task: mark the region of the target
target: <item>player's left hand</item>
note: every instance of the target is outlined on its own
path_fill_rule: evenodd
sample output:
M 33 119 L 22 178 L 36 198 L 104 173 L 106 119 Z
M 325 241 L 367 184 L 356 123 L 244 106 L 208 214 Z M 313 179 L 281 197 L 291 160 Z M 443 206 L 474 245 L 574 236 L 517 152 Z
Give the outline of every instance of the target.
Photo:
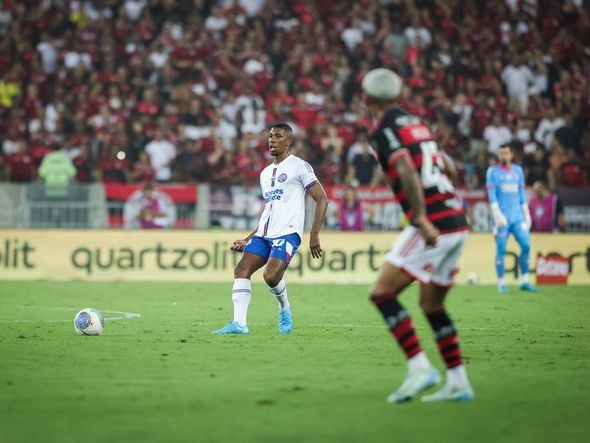
M 529 210 L 527 204 L 523 204 L 522 209 L 523 218 L 522 227 L 524 230 L 528 231 L 530 230 L 532 225 L 532 221 Z
M 532 224 L 530 220 L 528 221 L 526 220 L 522 222 L 522 226 L 521 224 L 523 230 L 528 231 L 532 228 L 531 227 Z
M 523 230 L 528 231 L 530 230 L 532 225 L 532 221 L 530 216 L 527 211 L 524 216 L 524 221 L 522 222 L 522 226 Z
M 310 250 L 313 258 L 321 258 L 323 251 L 320 244 L 319 235 L 318 233 L 311 233 L 310 238 Z

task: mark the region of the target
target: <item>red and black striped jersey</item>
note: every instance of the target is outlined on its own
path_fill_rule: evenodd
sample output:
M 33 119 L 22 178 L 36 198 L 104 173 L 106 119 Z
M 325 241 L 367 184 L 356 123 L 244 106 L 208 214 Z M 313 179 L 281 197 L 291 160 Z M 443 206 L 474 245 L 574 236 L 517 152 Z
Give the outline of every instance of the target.
M 409 221 L 414 217 L 401 185 L 395 164 L 396 160 L 401 156 L 406 155 L 410 157 L 413 162 L 420 177 L 424 195 L 427 217 L 442 233 L 464 230 L 468 227 L 462 203 L 457 197 L 452 183 L 446 174 L 442 154 L 429 128 L 418 118 L 399 108 L 395 107 L 387 111 L 371 136 L 371 142 L 376 152 L 385 175 L 388 179 L 397 200 L 400 204 Z

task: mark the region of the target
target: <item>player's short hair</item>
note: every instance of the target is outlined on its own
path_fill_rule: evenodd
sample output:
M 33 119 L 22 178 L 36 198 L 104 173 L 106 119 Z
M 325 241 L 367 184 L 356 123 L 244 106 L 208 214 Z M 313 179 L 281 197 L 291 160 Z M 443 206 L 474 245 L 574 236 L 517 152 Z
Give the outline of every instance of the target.
M 292 134 L 293 134 L 293 130 L 291 126 L 285 123 L 278 123 L 272 125 L 271 129 L 273 128 L 282 129 L 286 132 Z
M 372 98 L 379 101 L 390 101 L 396 99 L 401 93 L 403 81 L 397 73 L 385 68 L 378 68 L 370 71 L 365 75 L 362 81 L 362 88 L 365 93 Z
M 509 143 L 504 143 L 500 145 L 499 148 L 500 149 L 506 148 L 511 150 L 513 149 L 511 144 Z

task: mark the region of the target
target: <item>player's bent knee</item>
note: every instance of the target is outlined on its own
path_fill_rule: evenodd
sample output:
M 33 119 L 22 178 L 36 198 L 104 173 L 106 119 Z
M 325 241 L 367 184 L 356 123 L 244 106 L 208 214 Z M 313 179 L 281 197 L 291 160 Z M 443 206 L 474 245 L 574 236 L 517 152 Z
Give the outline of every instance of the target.
M 235 271 L 234 269 L 234 278 L 249 278 L 252 276 L 247 272 L 241 271 L 241 272 L 236 269 Z
M 266 283 L 269 287 L 273 288 L 277 286 L 280 282 L 283 276 L 282 273 L 265 272 L 263 276 Z
M 274 288 L 280 283 L 281 279 L 265 279 L 265 281 L 268 287 L 270 288 Z

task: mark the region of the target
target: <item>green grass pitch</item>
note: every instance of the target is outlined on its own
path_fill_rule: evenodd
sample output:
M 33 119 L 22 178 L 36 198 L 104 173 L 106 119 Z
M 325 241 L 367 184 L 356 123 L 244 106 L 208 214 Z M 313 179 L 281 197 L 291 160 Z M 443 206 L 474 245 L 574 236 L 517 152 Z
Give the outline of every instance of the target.
M 289 285 L 295 328 L 290 336 L 278 335 L 276 305 L 264 286 L 255 283 L 249 318 L 250 336 L 210 336 L 210 331 L 224 325 L 231 316 L 230 284 L 85 283 L 0 282 L 0 442 L 229 442 L 457 442 L 580 443 L 590 441 L 590 373 L 589 368 L 590 330 L 586 322 L 590 311 L 589 287 L 543 287 L 541 294 L 524 294 L 513 288 L 508 295 L 498 295 L 492 286 L 466 286 L 454 288 L 448 306 L 457 326 L 476 398 L 473 402 L 461 404 L 424 404 L 417 401 L 401 405 L 386 404 L 385 397 L 401 382 L 405 367 L 402 355 L 384 327 L 378 314 L 367 300 L 367 286 Z M 94 306 L 108 318 L 101 337 L 77 337 L 71 324 L 77 309 Z M 412 313 L 424 347 L 435 364 L 443 369 L 429 329 L 418 310 L 415 286 L 400 298 Z M 127 318 L 119 312 L 138 313 L 141 317 Z

